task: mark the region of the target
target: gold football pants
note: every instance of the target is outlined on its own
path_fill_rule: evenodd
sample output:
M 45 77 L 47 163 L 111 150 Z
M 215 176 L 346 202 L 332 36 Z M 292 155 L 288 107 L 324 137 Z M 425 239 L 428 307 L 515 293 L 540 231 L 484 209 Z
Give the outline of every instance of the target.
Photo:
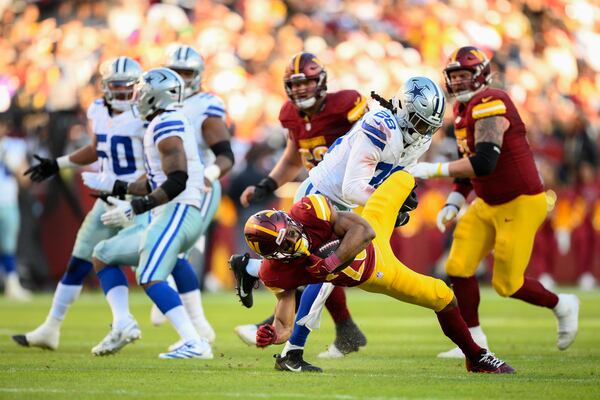
M 468 208 L 466 212 L 457 223 L 454 235 L 449 257 L 446 263 L 446 271 L 450 276 L 461 277 L 470 277 L 474 275 L 477 267 L 483 258 L 493 250 L 493 256 L 494 260 L 492 282 L 495 289 L 500 296 L 510 296 L 520 289 L 524 282 L 524 274 L 530 259 L 536 232 L 545 219 L 547 211 L 547 204 L 544 192 L 536 195 L 522 195 L 504 204 L 491 206 L 478 197 Z
M 371 276 L 363 283 L 357 287 L 370 292 L 381 293 L 405 302 L 422 306 L 438 311 L 442 310 L 450 303 L 454 296 L 452 290 L 441 280 L 415 272 L 406 266 L 395 257 L 390 245 L 390 239 L 399 210 L 402 205 L 415 186 L 414 178 L 409 174 L 403 171 L 398 171 L 392 175 L 375 191 L 367 202 L 361 215 L 370 223 L 376 233 L 376 237 L 373 242 L 376 258 L 376 264 Z

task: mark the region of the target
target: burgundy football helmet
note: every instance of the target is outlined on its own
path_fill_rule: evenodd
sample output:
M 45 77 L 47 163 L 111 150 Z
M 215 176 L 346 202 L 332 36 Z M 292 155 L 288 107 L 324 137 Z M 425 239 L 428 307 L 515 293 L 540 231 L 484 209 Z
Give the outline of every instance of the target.
M 320 99 L 326 95 L 327 87 L 327 73 L 323 65 L 314 54 L 306 52 L 300 52 L 292 57 L 286 69 L 284 76 L 284 81 L 286 92 L 289 98 L 298 108 L 303 110 L 312 107 Z M 313 92 L 299 95 L 292 92 L 292 83 L 299 83 L 308 80 L 315 80 L 317 84 Z
M 463 102 L 469 101 L 477 91 L 491 82 L 491 73 L 490 62 L 484 52 L 477 48 L 472 46 L 465 46 L 458 49 L 451 55 L 444 72 L 447 89 L 450 95 L 456 97 L 458 101 Z M 450 77 L 450 71 L 466 70 L 472 72 L 471 80 L 463 80 L 451 82 Z
M 309 239 L 303 231 L 302 226 L 291 218 L 288 214 L 283 211 L 271 210 L 265 210 L 252 215 L 247 221 L 244 228 L 244 233 L 246 241 L 252 250 L 265 258 L 283 261 L 289 260 L 310 254 L 309 250 Z

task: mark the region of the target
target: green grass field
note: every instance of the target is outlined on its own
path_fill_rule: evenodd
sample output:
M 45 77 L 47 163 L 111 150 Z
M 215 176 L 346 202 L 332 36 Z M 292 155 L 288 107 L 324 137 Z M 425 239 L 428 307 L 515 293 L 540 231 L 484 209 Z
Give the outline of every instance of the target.
M 294 374 L 275 371 L 272 356 L 279 347 L 262 350 L 246 346 L 234 335 L 233 326 L 243 323 L 258 322 L 271 311 L 274 298 L 266 292 L 258 293 L 254 308 L 247 310 L 238 303 L 232 293 L 208 294 L 204 300 L 207 314 L 217 333 L 213 360 L 161 360 L 156 356 L 177 338 L 170 326 L 152 327 L 149 321 L 150 302 L 142 292 L 132 293 L 132 310 L 143 328 L 143 338 L 114 356 L 97 359 L 89 351 L 108 331 L 110 313 L 100 292 L 86 291 L 72 308 L 63 326 L 59 351 L 19 348 L 9 336 L 32 329 L 45 318 L 51 299 L 50 295 L 38 295 L 32 303 L 19 304 L 0 299 L 0 399 L 53 399 L 163 398 L 258 399 L 428 399 L 600 399 L 600 292 L 578 293 L 582 302 L 579 335 L 574 345 L 564 353 L 555 348 L 555 321 L 551 312 L 513 300 L 502 299 L 489 290 L 482 292 L 481 320 L 493 350 L 518 370 L 517 375 L 497 376 L 467 374 L 461 361 L 435 359 L 436 353 L 449 349 L 452 344 L 443 335 L 432 312 L 354 289 L 347 292 L 354 317 L 367 335 L 369 343 L 366 348 L 342 360 L 321 361 L 315 357 L 333 339 L 333 325 L 329 317 L 325 317 L 321 329 L 310 338 L 305 358 L 324 368 L 325 374 Z

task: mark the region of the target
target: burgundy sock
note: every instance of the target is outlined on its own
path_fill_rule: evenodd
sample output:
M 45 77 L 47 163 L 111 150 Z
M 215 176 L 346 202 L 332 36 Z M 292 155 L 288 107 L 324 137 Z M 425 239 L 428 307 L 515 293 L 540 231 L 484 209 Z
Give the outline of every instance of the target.
M 335 286 L 332 292 L 328 298 L 325 304 L 326 307 L 333 319 L 336 324 L 347 320 L 350 318 L 350 314 L 349 310 L 347 306 L 345 292 L 343 287 Z
M 461 349 L 468 359 L 472 360 L 476 359 L 482 349 L 481 347 L 476 344 L 471 335 L 465 322 L 461 316 L 459 307 L 454 307 L 445 311 L 436 312 L 437 317 L 444 334 L 449 338 Z
M 522 286 L 522 287 L 513 294 L 510 297 L 522 300 L 528 303 L 552 309 L 558 304 L 558 296 L 544 288 L 545 287 L 536 280 L 526 277 Z
M 450 276 L 453 290 L 458 302 L 461 314 L 468 327 L 480 326 L 478 318 L 478 308 L 480 301 L 480 296 L 478 282 L 474 276 L 466 278 Z

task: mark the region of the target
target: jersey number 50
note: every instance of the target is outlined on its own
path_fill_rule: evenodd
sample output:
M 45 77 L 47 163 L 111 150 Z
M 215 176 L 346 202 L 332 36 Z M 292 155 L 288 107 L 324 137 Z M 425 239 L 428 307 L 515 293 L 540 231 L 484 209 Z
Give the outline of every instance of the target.
M 299 151 L 301 155 L 304 164 L 308 171 L 309 170 L 318 164 L 322 160 L 325 153 L 327 153 L 328 147 L 326 146 L 318 146 L 312 149 L 304 148 L 300 148 Z
M 126 136 L 111 136 L 110 141 L 110 153 L 113 171 L 118 175 L 127 175 L 135 172 L 136 170 L 135 160 L 132 141 L 130 137 Z M 101 144 L 107 142 L 107 134 L 96 134 L 97 142 L 97 149 L 101 148 Z M 103 151 L 98 149 L 97 153 L 99 157 L 104 157 L 108 158 L 108 155 Z

